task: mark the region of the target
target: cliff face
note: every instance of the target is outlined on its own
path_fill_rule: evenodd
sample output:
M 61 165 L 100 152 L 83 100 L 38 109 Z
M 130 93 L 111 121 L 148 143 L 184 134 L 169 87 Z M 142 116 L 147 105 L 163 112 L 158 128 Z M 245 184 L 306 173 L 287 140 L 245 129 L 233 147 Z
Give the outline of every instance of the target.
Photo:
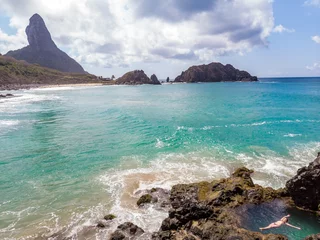
M 211 63 L 207 65 L 194 66 L 190 67 L 190 68 L 175 79 L 175 82 L 185 82 L 189 83 L 196 82 L 210 82 L 233 81 L 257 81 L 257 77 L 252 77 L 248 72 L 235 69 L 231 64 L 224 65 L 220 63 Z
M 34 14 L 30 19 L 29 24 L 26 29 L 26 32 L 29 44 L 28 46 L 18 50 L 13 51 L 9 51 L 5 56 L 10 56 L 16 59 L 20 60 L 24 60 L 30 63 L 35 63 L 40 65 L 46 67 L 58 70 L 63 72 L 84 73 L 85 72 L 81 65 L 58 48 L 52 39 L 50 33 L 47 28 L 43 20 L 40 15 Z
M 151 79 L 145 74 L 143 70 L 136 70 L 127 73 L 118 79 L 116 80 L 116 84 L 123 85 L 136 85 L 147 84 L 160 85 L 160 82 L 155 78 L 157 77 L 152 77 Z

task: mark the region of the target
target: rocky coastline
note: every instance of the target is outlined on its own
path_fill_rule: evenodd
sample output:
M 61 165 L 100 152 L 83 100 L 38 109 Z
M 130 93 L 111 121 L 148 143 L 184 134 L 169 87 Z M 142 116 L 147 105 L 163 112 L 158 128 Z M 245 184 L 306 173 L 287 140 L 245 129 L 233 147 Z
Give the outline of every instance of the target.
M 288 239 L 286 236 L 278 234 L 265 234 L 262 232 L 254 232 L 241 227 L 240 221 L 240 217 L 237 213 L 238 208 L 250 204 L 259 205 L 263 203 L 269 203 L 276 200 L 281 201 L 289 208 L 297 208 L 319 214 L 319 194 L 315 196 L 319 191 L 320 171 L 320 152 L 317 158 L 307 167 L 299 169 L 296 176 L 289 180 L 284 188 L 275 190 L 269 187 L 265 188 L 257 184 L 254 184 L 251 177 L 254 171 L 243 167 L 238 169 L 228 178 L 217 180 L 210 182 L 204 182 L 189 184 L 180 184 L 173 186 L 170 192 L 160 188 L 152 189 L 142 193 L 140 198 L 136 204 L 140 207 L 144 207 L 150 204 L 157 204 L 158 207 L 168 210 L 168 216 L 162 223 L 160 229 L 152 234 L 146 235 L 143 229 L 129 222 L 125 222 L 119 226 L 111 235 L 108 239 L 115 240 L 127 239 L 180 240 L 200 240 L 202 239 L 213 240 L 219 239 L 224 240 L 284 240 Z M 108 222 L 115 218 L 112 214 L 112 218 L 106 216 L 104 222 L 97 225 L 97 228 L 103 228 L 108 227 Z M 320 234 L 308 236 L 304 240 L 311 240 L 320 239 Z

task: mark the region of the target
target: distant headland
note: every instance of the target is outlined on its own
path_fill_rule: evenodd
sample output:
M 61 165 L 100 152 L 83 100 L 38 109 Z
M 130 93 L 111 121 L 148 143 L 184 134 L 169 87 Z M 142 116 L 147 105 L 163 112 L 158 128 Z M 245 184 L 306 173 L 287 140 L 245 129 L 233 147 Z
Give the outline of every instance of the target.
M 145 84 L 158 85 L 162 84 L 154 73 L 150 78 L 141 70 L 136 70 L 128 72 L 116 80 L 105 78 L 95 76 L 86 72 L 81 65 L 58 48 L 52 39 L 43 19 L 39 14 L 35 14 L 29 19 L 29 24 L 26 29 L 26 33 L 29 45 L 21 49 L 13 51 L 9 51 L 5 56 L 0 55 L 0 89 L 6 89 L 6 90 L 23 88 L 36 87 L 44 85 L 75 84 L 93 83 L 111 85 L 140 85 Z M 175 78 L 174 83 L 218 82 L 231 81 L 257 81 L 257 77 L 251 76 L 248 72 L 239 70 L 229 64 L 225 65 L 217 62 L 214 62 L 207 65 L 192 66 Z

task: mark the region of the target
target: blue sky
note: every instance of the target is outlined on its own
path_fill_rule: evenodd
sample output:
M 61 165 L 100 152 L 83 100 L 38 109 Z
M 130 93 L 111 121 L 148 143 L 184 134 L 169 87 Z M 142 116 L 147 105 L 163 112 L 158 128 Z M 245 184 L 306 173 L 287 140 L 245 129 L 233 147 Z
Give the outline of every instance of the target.
M 311 38 L 320 35 L 320 0 L 244 0 L 204 0 L 200 2 L 193 0 L 124 0 L 120 2 L 113 0 L 59 0 L 49 3 L 44 0 L 0 0 L 0 51 L 3 55 L 9 50 L 17 49 L 27 45 L 24 29 L 28 24 L 28 20 L 36 11 L 43 17 L 54 40 L 59 47 L 83 65 L 86 70 L 94 74 L 105 76 L 115 75 L 119 77 L 126 72 L 136 69 L 143 69 L 149 75 L 154 73 L 163 79 L 167 77 L 173 78 L 192 65 L 204 64 L 216 61 L 227 63 L 261 77 L 312 76 L 320 76 L 320 36 L 318 42 Z
M 258 47 L 244 57 L 234 56 L 230 56 L 220 59 L 224 62 L 234 62 L 237 66 L 248 69 L 253 73 L 262 76 L 320 76 L 320 69 L 312 71 L 306 69 L 306 67 L 320 61 L 320 45 L 313 41 L 312 42 L 311 36 L 320 35 L 320 6 L 316 7 L 304 6 L 304 1 L 298 0 L 279 0 L 274 2 L 273 6 L 275 22 L 275 25 L 281 24 L 287 28 L 296 30 L 292 33 L 274 33 L 269 36 L 268 39 L 270 43 L 267 48 L 262 47 Z

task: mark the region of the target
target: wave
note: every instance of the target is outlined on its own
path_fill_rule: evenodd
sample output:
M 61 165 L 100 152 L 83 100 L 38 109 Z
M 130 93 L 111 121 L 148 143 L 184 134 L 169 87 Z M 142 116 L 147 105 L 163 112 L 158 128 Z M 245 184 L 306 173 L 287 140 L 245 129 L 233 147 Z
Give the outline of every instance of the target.
M 294 120 L 288 120 L 270 121 L 266 121 L 258 122 L 243 124 L 231 124 L 221 125 L 205 126 L 199 129 L 204 130 L 210 130 L 216 128 L 223 128 L 242 127 L 250 127 L 266 125 L 278 124 L 287 123 L 320 123 L 320 120 L 301 120 L 298 119 Z M 178 125 L 177 130 L 187 130 L 191 131 L 195 129 L 194 128 L 183 126 L 179 126 Z
M 297 134 L 290 133 L 283 135 L 285 137 L 289 137 L 294 138 L 292 137 L 302 136 L 302 134 Z
M 0 100 L 0 113 L 9 113 L 11 114 L 16 113 L 31 112 L 35 110 L 33 109 L 28 109 L 27 106 L 32 103 L 44 101 L 57 100 L 61 98 L 53 94 L 35 94 L 20 92 L 18 92 L 13 98 L 3 99 Z
M 239 152 L 236 147 L 228 146 L 217 146 L 187 153 L 165 153 L 159 154 L 146 163 L 146 156 L 128 156 L 121 159 L 117 168 L 113 168 L 100 173 L 95 179 L 96 184 L 101 187 L 101 191 L 106 198 L 95 203 L 86 209 L 74 209 L 70 218 L 62 220 L 65 209 L 46 214 L 45 218 L 37 228 L 33 229 L 34 233 L 31 238 L 42 236 L 44 239 L 55 235 L 57 239 L 64 238 L 78 239 L 82 234 L 86 234 L 94 239 L 104 239 L 120 224 L 126 221 L 131 221 L 146 230 L 146 239 L 150 239 L 151 232 L 158 230 L 163 219 L 167 217 L 167 212 L 152 206 L 144 208 L 138 208 L 136 202 L 144 190 L 158 187 L 169 189 L 175 184 L 208 181 L 228 177 L 238 167 L 245 166 L 256 171 L 252 176 L 255 183 L 276 188 L 283 187 L 286 181 L 294 175 L 299 168 L 306 165 L 315 158 L 316 154 L 320 147 L 320 142 L 311 142 L 307 144 L 297 144 L 288 148 L 288 155 L 283 155 L 261 146 L 252 146 L 244 152 Z M 97 231 L 95 226 L 108 212 L 118 215 L 108 228 Z M 19 230 L 18 219 L 17 213 L 10 213 L 17 218 L 10 227 L 1 230 L 7 234 Z

